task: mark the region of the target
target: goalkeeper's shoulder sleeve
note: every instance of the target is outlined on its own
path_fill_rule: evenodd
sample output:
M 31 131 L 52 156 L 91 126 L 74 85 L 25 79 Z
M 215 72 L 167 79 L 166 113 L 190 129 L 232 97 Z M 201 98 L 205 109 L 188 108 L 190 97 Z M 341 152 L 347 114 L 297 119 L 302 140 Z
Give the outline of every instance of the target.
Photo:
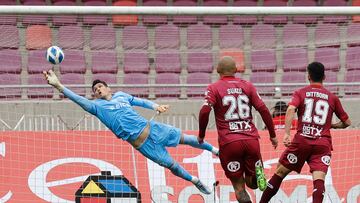
M 65 87 L 64 86 L 63 93 L 64 95 L 74 102 L 80 106 L 86 111 L 94 115 L 96 114 L 96 105 L 91 101 L 82 96 L 78 95 L 69 89 Z

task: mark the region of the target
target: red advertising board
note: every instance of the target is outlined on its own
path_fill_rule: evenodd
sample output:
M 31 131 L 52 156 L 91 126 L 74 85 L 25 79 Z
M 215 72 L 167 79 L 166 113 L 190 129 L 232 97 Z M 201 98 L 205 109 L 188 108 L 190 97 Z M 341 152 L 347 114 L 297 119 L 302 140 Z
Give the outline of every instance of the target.
M 219 163 L 219 159 L 209 153 L 184 145 L 169 149 L 170 154 L 186 169 L 191 173 L 199 177 L 217 192 L 207 196 L 202 194 L 189 183 L 175 176 L 165 169 L 146 159 L 127 143 L 117 138 L 108 131 L 59 131 L 57 132 L 0 132 L 0 202 L 75 202 L 75 193 L 89 175 L 98 174 L 102 171 L 110 171 L 114 175 L 124 175 L 141 193 L 142 202 L 229 202 L 235 202 L 235 196 L 230 183 L 226 178 Z M 326 178 L 326 193 L 325 202 L 360 203 L 360 130 L 340 130 L 332 132 L 334 148 L 329 172 Z M 273 202 L 307 202 L 312 193 L 312 182 L 309 168 L 305 165 L 301 174 L 291 173 L 283 183 Z M 260 140 L 265 168 L 265 172 L 269 178 L 276 168 L 277 160 L 284 148 L 282 145 L 276 150 L 272 149 L 266 131 L 262 131 Z M 217 132 L 208 132 L 206 140 L 217 146 Z M 249 191 L 254 202 L 258 202 L 261 195 L 259 190 Z M 217 179 L 220 183 L 216 188 L 212 185 Z M 281 144 L 282 134 L 280 131 L 279 138 Z M 186 132 L 190 134 L 198 132 Z

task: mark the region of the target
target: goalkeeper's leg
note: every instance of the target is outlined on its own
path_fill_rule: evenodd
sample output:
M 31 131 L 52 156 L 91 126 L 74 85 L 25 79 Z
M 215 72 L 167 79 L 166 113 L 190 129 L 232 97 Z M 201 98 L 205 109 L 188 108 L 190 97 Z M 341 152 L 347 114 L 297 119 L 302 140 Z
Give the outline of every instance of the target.
M 193 183 L 199 190 L 201 192 L 205 194 L 210 194 L 211 192 L 211 190 L 205 185 L 196 177 L 189 174 L 184 168 L 180 166 L 177 162 L 173 161 L 171 165 L 169 166 L 164 166 L 166 167 L 175 175 Z
M 189 145 L 193 147 L 209 151 L 213 153 L 214 155 L 219 156 L 219 149 L 213 146 L 209 143 L 205 141 L 205 142 L 200 144 L 197 139 L 197 137 L 193 135 L 182 134 L 180 141 L 180 144 L 184 144 Z

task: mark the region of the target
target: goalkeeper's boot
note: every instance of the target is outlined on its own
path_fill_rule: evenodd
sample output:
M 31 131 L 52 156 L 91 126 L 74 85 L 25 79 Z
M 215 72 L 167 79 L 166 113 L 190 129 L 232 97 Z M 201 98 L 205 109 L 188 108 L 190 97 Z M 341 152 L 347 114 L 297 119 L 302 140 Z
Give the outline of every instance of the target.
M 211 190 L 199 180 L 195 183 L 194 184 L 199 190 L 201 192 L 205 194 L 211 194 Z
M 255 170 L 257 182 L 257 185 L 260 190 L 263 191 L 265 190 L 267 186 L 267 182 L 264 172 L 262 163 L 259 159 L 258 163 L 257 161 L 255 165 Z

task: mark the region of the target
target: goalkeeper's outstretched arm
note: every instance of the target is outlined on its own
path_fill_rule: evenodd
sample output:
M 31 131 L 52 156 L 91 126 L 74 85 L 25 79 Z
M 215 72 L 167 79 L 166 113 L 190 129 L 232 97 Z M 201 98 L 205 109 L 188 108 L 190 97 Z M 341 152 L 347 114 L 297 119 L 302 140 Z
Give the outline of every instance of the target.
M 79 105 L 86 111 L 92 114 L 96 114 L 96 106 L 94 103 L 87 99 L 73 92 L 61 84 L 60 80 L 58 78 L 55 73 L 51 70 L 47 71 L 43 71 L 43 73 L 45 77 L 49 84 L 55 88 L 60 92 L 62 93 L 71 100 Z

